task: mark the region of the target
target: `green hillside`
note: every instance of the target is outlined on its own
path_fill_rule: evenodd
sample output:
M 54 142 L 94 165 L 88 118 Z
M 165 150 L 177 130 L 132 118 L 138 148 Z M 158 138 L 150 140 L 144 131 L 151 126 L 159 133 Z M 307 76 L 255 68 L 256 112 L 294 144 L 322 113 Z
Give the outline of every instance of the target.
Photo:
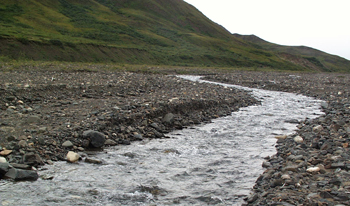
M 234 36 L 243 40 L 247 42 L 250 42 L 257 47 L 262 48 L 275 53 L 281 58 L 291 62 L 302 66 L 311 70 L 318 71 L 324 71 L 331 72 L 335 71 L 350 72 L 350 65 L 348 60 L 344 58 L 334 55 L 329 54 L 316 49 L 304 46 L 285 46 L 271 43 L 260 38 L 254 35 L 244 35 L 234 34 Z
M 254 67 L 267 67 L 279 69 L 300 70 L 343 71 L 349 68 L 349 61 L 339 65 L 336 61 L 325 65 L 318 58 L 326 58 L 305 55 L 305 58 L 317 65 L 317 69 L 293 62 L 271 48 L 266 49 L 254 43 L 233 35 L 221 26 L 211 21 L 195 8 L 182 0 L 24 0 L 0 0 L 0 60 L 8 60 L 12 59 L 23 60 L 94 62 L 165 65 L 194 66 Z M 318 65 L 319 61 L 324 66 Z

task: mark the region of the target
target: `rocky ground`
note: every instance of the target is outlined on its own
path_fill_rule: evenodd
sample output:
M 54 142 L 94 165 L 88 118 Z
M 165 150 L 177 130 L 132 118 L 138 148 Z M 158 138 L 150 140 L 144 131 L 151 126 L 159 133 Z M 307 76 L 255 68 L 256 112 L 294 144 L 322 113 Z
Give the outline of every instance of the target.
M 60 160 L 76 161 L 79 157 L 76 153 L 82 153 L 92 149 L 98 149 L 112 145 L 121 144 L 126 144 L 146 138 L 166 138 L 166 133 L 175 129 L 179 129 L 204 122 L 210 122 L 211 119 L 226 115 L 239 108 L 257 103 L 256 101 L 245 92 L 207 84 L 201 84 L 188 81 L 172 76 L 123 72 L 91 72 L 27 71 L 13 72 L 2 72 L 0 78 L 0 176 L 10 177 L 16 180 L 33 179 L 39 178 L 32 173 L 19 175 L 23 170 L 37 168 L 44 164 L 51 164 L 55 161 Z M 11 168 L 13 174 L 9 175 Z
M 171 76 L 122 72 L 96 72 L 22 71 L 20 72 L 2 72 L 0 78 L 0 176 L 4 175 L 6 169 L 1 162 L 9 162 L 7 170 L 18 169 L 14 174 L 7 175 L 12 178 L 21 180 L 20 171 L 39 167 L 43 164 L 49 164 L 57 160 L 66 160 L 68 151 L 80 153 L 102 145 L 87 135 L 89 129 L 103 136 L 103 147 L 118 144 L 126 144 L 146 138 L 166 138 L 166 133 L 174 129 L 179 129 L 203 122 L 208 122 L 214 118 L 226 115 L 240 107 L 258 103 L 246 93 L 217 86 L 190 82 Z M 299 124 L 299 129 L 294 135 L 278 137 L 277 154 L 267 158 L 263 165 L 267 170 L 257 179 L 252 196 L 247 199 L 247 205 L 350 205 L 350 153 L 349 149 L 350 135 L 350 74 L 297 74 L 270 72 L 246 72 L 238 71 L 227 74 L 208 75 L 207 79 L 253 87 L 298 93 L 324 100 L 322 105 L 325 115 L 314 120 L 307 119 Z M 32 172 L 27 179 L 36 179 Z
M 232 74 L 222 75 L 212 75 L 206 78 L 213 80 L 230 83 L 259 88 L 297 93 L 318 98 L 325 101 L 322 105 L 325 115 L 313 120 L 306 119 L 298 125 L 299 130 L 294 135 L 278 137 L 277 154 L 271 157 L 267 157 L 263 165 L 266 169 L 264 173 L 259 177 L 254 188 L 254 192 L 247 200 L 247 205 L 313 205 L 317 206 L 324 205 L 350 205 L 350 151 L 349 147 L 350 139 L 350 74 L 293 74 L 279 73 L 247 72 L 237 72 Z

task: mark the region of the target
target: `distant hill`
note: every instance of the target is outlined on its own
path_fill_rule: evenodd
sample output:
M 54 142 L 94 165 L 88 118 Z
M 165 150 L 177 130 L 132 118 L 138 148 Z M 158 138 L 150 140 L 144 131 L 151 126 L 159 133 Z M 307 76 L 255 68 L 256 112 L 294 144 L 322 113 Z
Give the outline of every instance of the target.
M 0 0 L 0 61 L 6 61 L 11 59 L 26 60 L 97 62 L 116 63 L 191 66 L 254 67 L 265 67 L 288 70 L 339 71 L 350 71 L 350 62 L 344 59 L 309 48 L 289 48 L 262 41 L 255 41 L 246 36 L 234 35 L 221 26 L 213 22 L 195 8 L 182 0 L 25 0 Z
M 329 54 L 316 49 L 304 46 L 284 46 L 268 42 L 254 35 L 246 35 L 234 34 L 234 36 L 241 39 L 252 43 L 258 47 L 266 49 L 275 53 L 285 60 L 298 64 L 304 67 L 312 70 L 321 71 L 350 71 L 350 67 L 349 62 L 347 59 L 334 55 Z

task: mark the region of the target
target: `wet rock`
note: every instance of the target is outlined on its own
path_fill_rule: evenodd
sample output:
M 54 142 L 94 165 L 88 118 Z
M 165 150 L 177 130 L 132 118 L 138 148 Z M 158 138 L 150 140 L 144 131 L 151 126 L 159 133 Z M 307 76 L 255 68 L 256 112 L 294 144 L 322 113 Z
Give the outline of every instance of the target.
M 105 142 L 105 145 L 112 146 L 114 146 L 118 144 L 117 142 L 111 139 L 107 139 Z
M 90 146 L 96 148 L 100 148 L 104 146 L 106 140 L 105 139 L 105 135 L 103 133 L 91 130 L 90 130 L 83 132 L 83 138 L 88 139 L 90 142 Z
M 10 164 L 8 163 L 0 163 L 0 179 L 8 172 L 10 168 Z
M 80 155 L 72 151 L 69 151 L 66 156 L 68 162 L 73 163 L 77 162 L 80 158 Z
M 287 135 L 279 135 L 274 137 L 278 140 L 283 140 L 287 138 Z
M 39 177 L 37 172 L 32 170 L 25 170 L 13 168 L 10 168 L 8 172 L 4 175 L 7 177 L 12 179 L 16 181 L 36 181 Z
M 134 140 L 139 141 L 143 140 L 143 136 L 140 134 L 134 134 L 133 137 Z
M 262 167 L 266 168 L 271 167 L 271 163 L 266 161 L 265 160 L 262 164 Z
M 24 164 L 12 163 L 11 162 L 11 166 L 18 169 L 31 170 L 32 168 L 32 166 Z
M 98 160 L 90 158 L 87 157 L 87 159 L 86 157 L 84 161 L 88 163 L 95 164 L 102 164 L 102 161 L 100 160 Z
M 246 199 L 247 204 L 248 203 L 252 203 L 256 201 L 259 197 L 259 195 L 255 193 L 253 194 Z

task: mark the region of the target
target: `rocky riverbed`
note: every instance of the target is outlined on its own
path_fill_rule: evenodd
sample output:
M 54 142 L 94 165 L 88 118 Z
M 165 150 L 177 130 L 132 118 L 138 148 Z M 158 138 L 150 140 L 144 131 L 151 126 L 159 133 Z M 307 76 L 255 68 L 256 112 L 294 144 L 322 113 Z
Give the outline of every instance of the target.
M 350 137 L 350 74 L 298 74 L 276 73 L 250 72 L 237 72 L 225 75 L 212 75 L 207 77 L 208 79 L 223 82 L 259 88 L 297 93 L 318 98 L 325 101 L 322 105 L 325 115 L 313 120 L 307 119 L 299 124 L 299 130 L 293 135 L 278 137 L 277 154 L 266 159 L 262 166 L 266 168 L 265 172 L 258 178 L 251 197 L 247 199 L 247 205 L 350 205 L 350 153 L 349 149 Z
M 0 80 L 0 153 L 1 159 L 0 175 L 17 180 L 34 180 L 39 177 L 32 170 L 46 164 L 50 164 L 58 160 L 77 161 L 88 150 L 96 150 L 113 145 L 126 144 L 146 138 L 167 138 L 166 134 L 175 129 L 180 129 L 204 122 L 208 122 L 212 119 L 229 114 L 239 108 L 258 103 L 247 92 L 203 83 L 199 84 L 172 76 L 121 72 L 65 72 L 23 71 L 21 72 L 2 72 Z M 95 162 L 87 157 L 85 161 Z
M 35 170 L 44 164 L 50 164 L 58 160 L 66 160 L 69 151 L 79 154 L 88 162 L 99 163 L 87 157 L 86 153 L 93 148 L 100 149 L 103 140 L 103 147 L 119 144 L 126 144 L 147 138 L 166 138 L 169 131 L 183 128 L 203 122 L 210 122 L 211 119 L 229 114 L 238 108 L 259 103 L 246 92 L 209 84 L 191 82 L 171 76 L 122 72 L 92 72 L 23 71 L 19 72 L 1 72 L 0 81 L 0 163 L 0 173 L 0 177 L 9 172 L 8 177 L 19 180 L 27 179 L 32 180 L 38 178 Z M 262 166 L 266 169 L 256 182 L 251 197 L 247 198 L 247 205 L 350 205 L 350 153 L 349 149 L 350 135 L 350 98 L 350 74 L 312 74 L 249 72 L 240 71 L 227 74 L 207 75 L 208 79 L 245 86 L 297 93 L 318 98 L 326 101 L 322 105 L 325 115 L 313 120 L 307 119 L 299 124 L 297 133 L 291 135 L 278 137 L 277 154 L 266 158 Z M 99 141 L 94 141 L 90 133 L 95 131 Z M 34 171 L 26 174 L 22 171 Z

